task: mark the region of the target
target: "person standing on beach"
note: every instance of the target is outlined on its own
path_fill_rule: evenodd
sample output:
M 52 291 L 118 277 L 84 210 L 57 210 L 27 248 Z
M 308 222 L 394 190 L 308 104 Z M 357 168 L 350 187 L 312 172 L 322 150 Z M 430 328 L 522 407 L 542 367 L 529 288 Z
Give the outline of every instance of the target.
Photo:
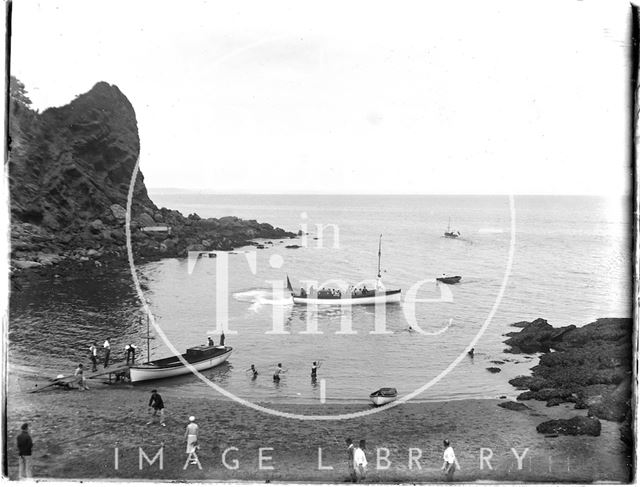
M 132 364 L 135 364 L 135 358 L 136 346 L 132 344 L 129 344 L 125 346 L 126 359 L 126 365 L 129 365 L 130 360 Z
M 280 374 L 286 372 L 286 370 L 282 368 L 282 363 L 278 363 L 276 368 L 274 372 L 273 379 L 274 382 L 279 382 L 281 378 L 280 379 Z
M 353 461 L 356 478 L 356 483 L 364 480 L 366 476 L 366 471 L 367 463 L 366 456 L 364 452 L 365 446 L 365 440 L 360 440 L 359 445 L 354 451 L 353 457 Z
M 149 425 L 154 422 L 154 418 L 159 414 L 160 418 L 160 422 L 163 427 L 167 425 L 165 424 L 164 407 L 164 403 L 162 398 L 155 388 L 150 396 L 149 405 L 153 410 L 151 420 L 146 424 Z
M 105 348 L 105 352 L 104 367 L 105 369 L 108 368 L 109 363 L 110 351 L 110 345 L 109 338 L 107 338 L 103 344 L 103 348 Z
M 31 470 L 31 459 L 33 443 L 30 435 L 28 431 L 28 422 L 21 425 L 21 432 L 17 437 L 17 444 L 19 455 L 19 479 L 24 479 L 31 478 L 32 475 Z
M 224 346 L 225 340 L 225 335 L 223 331 L 220 337 L 220 346 Z
M 90 358 L 92 362 L 92 372 L 96 372 L 97 370 L 97 361 L 98 347 L 96 342 L 92 342 L 94 343 L 90 346 Z
M 445 449 L 443 455 L 443 464 L 441 470 L 443 470 L 445 474 L 445 479 L 448 483 L 452 481 L 455 470 L 455 466 L 456 460 L 455 455 L 453 449 L 450 445 L 450 441 L 445 439 L 443 442 Z
M 356 483 L 356 474 L 354 464 L 354 446 L 351 438 L 346 438 L 347 450 L 347 456 L 348 454 L 347 463 L 349 477 L 348 481 Z
M 196 451 L 197 445 L 198 426 L 195 422 L 195 417 L 190 415 L 189 419 L 189 423 L 186 428 L 185 438 L 187 443 L 186 452 L 188 456 L 191 460 L 191 464 L 196 464 L 198 463 Z
M 89 390 L 89 389 L 86 384 L 86 380 L 84 375 L 84 371 L 83 364 L 79 364 L 74 373 L 74 377 L 75 376 L 79 377 L 78 381 L 79 385 L 80 390 Z

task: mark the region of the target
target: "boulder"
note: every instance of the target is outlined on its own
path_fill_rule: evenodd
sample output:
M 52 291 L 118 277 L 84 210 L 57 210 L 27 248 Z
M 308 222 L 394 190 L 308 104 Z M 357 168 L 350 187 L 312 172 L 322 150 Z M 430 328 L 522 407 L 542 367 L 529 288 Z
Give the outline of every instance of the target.
M 501 369 L 497 367 L 487 367 L 486 370 L 492 373 L 497 373 L 501 372 Z
M 155 226 L 156 224 L 155 220 L 147 213 L 143 213 L 137 217 L 136 220 L 138 224 L 142 227 L 144 227 Z
M 99 219 L 95 219 L 97 220 L 93 220 L 89 225 L 89 228 L 90 232 L 97 235 L 97 234 L 101 234 L 101 233 L 104 229 L 104 225 L 102 221 Z
M 508 402 L 499 403 L 498 406 L 507 409 L 515 411 L 518 411 L 529 410 L 530 408 L 524 404 L 512 401 L 508 401 Z
M 17 269 L 27 269 L 32 268 L 41 267 L 43 264 L 39 262 L 26 260 L 12 260 L 12 265 Z
M 119 221 L 124 222 L 126 218 L 126 210 L 121 205 L 117 204 L 111 204 L 110 209 L 114 218 Z
M 572 435 L 570 436 L 580 435 L 599 436 L 601 431 L 601 424 L 598 419 L 581 416 L 577 416 L 570 419 L 563 419 L 546 421 L 538 425 L 535 429 L 540 433 L 547 434 Z

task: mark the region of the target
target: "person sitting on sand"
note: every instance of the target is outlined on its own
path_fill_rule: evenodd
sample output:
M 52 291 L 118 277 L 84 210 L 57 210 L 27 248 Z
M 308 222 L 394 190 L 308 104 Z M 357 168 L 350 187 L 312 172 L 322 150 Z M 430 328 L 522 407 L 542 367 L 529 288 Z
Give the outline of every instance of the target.
M 208 337 L 208 346 L 214 346 L 214 342 L 212 338 L 210 337 Z
M 282 364 L 280 363 L 278 363 L 276 368 L 274 372 L 273 379 L 274 382 L 279 382 L 280 380 L 280 374 L 286 372 L 286 370 L 282 368 Z
M 447 482 L 451 482 L 455 471 L 455 467 L 456 459 L 453 449 L 450 445 L 450 441 L 445 439 L 443 442 L 445 449 L 443 455 L 443 464 L 441 470 L 443 470 L 445 474 L 445 478 Z
M 364 480 L 366 476 L 366 471 L 367 463 L 366 456 L 364 452 L 365 446 L 365 440 L 360 440 L 359 445 L 354 451 L 353 460 L 354 458 L 354 468 L 356 476 L 356 481 L 359 482 Z

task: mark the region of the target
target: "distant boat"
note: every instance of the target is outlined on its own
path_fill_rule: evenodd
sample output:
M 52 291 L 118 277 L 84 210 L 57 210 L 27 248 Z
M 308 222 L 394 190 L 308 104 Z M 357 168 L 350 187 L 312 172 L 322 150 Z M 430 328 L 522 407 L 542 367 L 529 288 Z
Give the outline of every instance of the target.
M 395 401 L 397 398 L 397 390 L 394 388 L 382 388 L 369 395 L 370 399 L 375 406 L 380 406 Z
M 307 290 L 301 289 L 299 294 L 295 294 L 288 276 L 287 277 L 287 288 L 291 293 L 294 304 L 319 304 L 342 305 L 367 305 L 383 303 L 399 303 L 401 300 L 401 289 L 391 290 L 388 291 L 383 288 L 381 274 L 381 241 L 382 235 L 380 235 L 379 243 L 378 262 L 378 272 L 376 282 L 376 289 L 372 290 L 367 289 L 366 286 L 356 289 L 347 289 L 337 290 L 331 289 Z
M 449 222 L 448 224 L 447 231 L 444 232 L 444 237 L 449 238 L 459 238 L 461 235 L 459 231 L 451 231 L 451 225 L 450 227 L 451 219 L 452 218 L 449 218 Z
M 150 380 L 161 379 L 191 373 L 191 371 L 180 359 L 179 355 L 151 361 L 138 365 L 132 365 L 129 369 L 131 383 Z M 213 346 L 201 345 L 187 349 L 186 353 L 181 355 L 181 357 L 197 371 L 205 370 L 221 364 L 227 360 L 233 351 L 232 347 L 222 346 Z
M 462 276 L 444 276 L 436 278 L 437 281 L 447 284 L 454 284 L 459 282 L 462 278 Z

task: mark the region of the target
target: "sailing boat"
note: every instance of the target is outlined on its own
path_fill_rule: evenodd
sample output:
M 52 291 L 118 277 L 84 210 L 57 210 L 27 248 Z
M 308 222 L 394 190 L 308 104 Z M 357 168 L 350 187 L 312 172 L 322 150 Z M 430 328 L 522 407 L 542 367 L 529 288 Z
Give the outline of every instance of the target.
M 451 224 L 451 218 L 449 218 L 449 222 L 448 224 L 447 231 L 444 232 L 444 237 L 449 238 L 459 238 L 461 235 L 459 231 L 451 231 L 450 222 Z
M 381 268 L 381 242 L 382 236 L 380 234 L 378 256 L 378 269 L 375 288 L 374 290 L 368 290 L 364 285 L 354 290 L 351 285 L 346 289 L 337 290 L 323 288 L 315 291 L 312 286 L 309 290 L 301 289 L 299 294 L 295 294 L 288 276 L 287 277 L 287 288 L 291 293 L 294 304 L 318 304 L 341 305 L 367 305 L 385 303 L 399 303 L 401 300 L 401 289 L 392 290 L 386 291 L 382 283 Z
M 151 361 L 150 358 L 150 339 L 149 320 L 147 316 L 147 362 L 137 365 L 132 365 L 129 369 L 130 379 L 132 383 L 150 380 L 161 379 L 191 373 L 191 369 L 184 364 L 180 357 L 198 371 L 206 370 L 221 364 L 227 360 L 233 351 L 232 347 L 224 346 L 201 345 L 187 349 L 186 353 L 179 356 L 173 356 Z

